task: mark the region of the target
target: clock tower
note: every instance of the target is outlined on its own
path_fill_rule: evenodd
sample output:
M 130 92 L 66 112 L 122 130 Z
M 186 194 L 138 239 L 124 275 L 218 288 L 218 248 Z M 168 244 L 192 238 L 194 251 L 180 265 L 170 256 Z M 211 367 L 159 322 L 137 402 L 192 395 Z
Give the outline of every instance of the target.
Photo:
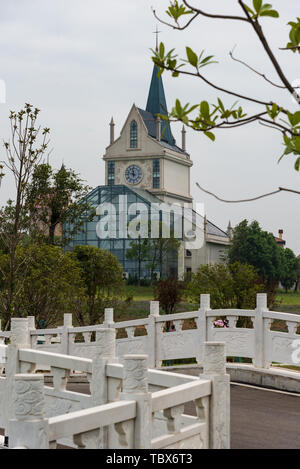
M 147 102 L 145 110 L 137 107 L 133 104 L 118 139 L 114 138 L 114 120 L 110 121 L 110 143 L 103 158 L 105 162 L 106 170 L 105 174 L 106 180 L 105 185 L 125 185 L 133 189 L 141 189 L 146 190 L 163 201 L 171 204 L 175 202 L 182 204 L 193 202 L 190 193 L 190 169 L 193 164 L 185 147 L 185 128 L 182 129 L 182 147 L 177 146 L 169 123 L 160 119 L 159 115 L 167 115 L 167 108 L 162 78 L 157 76 L 158 68 L 154 66 Z

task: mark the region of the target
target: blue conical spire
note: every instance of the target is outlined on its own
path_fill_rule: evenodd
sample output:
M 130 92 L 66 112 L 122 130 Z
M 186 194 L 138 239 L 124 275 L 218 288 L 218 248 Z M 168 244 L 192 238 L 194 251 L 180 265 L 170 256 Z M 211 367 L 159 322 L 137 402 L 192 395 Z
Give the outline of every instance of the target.
M 168 115 L 167 107 L 164 90 L 163 83 L 161 76 L 158 79 L 157 75 L 159 70 L 155 64 L 154 67 L 151 81 L 147 103 L 146 110 L 155 116 L 156 119 L 157 114 Z M 162 120 L 161 127 L 161 139 L 169 143 L 170 145 L 174 145 L 175 141 L 172 135 L 170 124 Z

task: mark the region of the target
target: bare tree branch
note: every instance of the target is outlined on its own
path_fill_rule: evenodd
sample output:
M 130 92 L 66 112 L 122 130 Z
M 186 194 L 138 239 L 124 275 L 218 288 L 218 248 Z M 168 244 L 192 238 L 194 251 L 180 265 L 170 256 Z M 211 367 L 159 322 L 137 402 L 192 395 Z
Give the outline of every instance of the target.
M 286 89 L 286 87 L 282 85 L 279 85 L 273 82 L 265 76 L 265 74 L 259 72 L 245 62 L 233 56 L 234 47 L 233 50 L 229 52 L 230 57 L 235 61 L 240 63 L 245 66 L 249 69 L 263 78 L 269 83 L 274 86 L 282 89 Z
M 253 201 L 276 194 L 280 192 L 285 191 L 297 194 L 300 194 L 300 191 L 298 191 L 291 189 L 280 187 L 276 190 L 262 195 L 247 199 L 237 200 L 228 200 L 220 198 L 220 197 L 213 193 L 205 189 L 198 184 L 200 183 L 196 183 L 197 187 L 202 191 L 212 196 L 218 200 L 222 202 L 229 203 L 240 203 Z
M 242 0 L 237 0 L 246 15 L 250 24 L 251 24 L 253 28 L 260 40 L 276 71 L 282 82 L 291 94 L 294 95 L 296 94 L 298 99 L 300 99 L 295 90 L 286 77 L 281 68 L 271 49 L 260 25 L 257 19 L 255 20 L 252 19 L 244 4 Z
M 227 15 L 213 14 L 208 13 L 195 7 L 190 5 L 186 0 L 183 0 L 183 2 L 187 7 L 201 15 L 206 17 L 218 19 L 238 20 L 241 21 L 249 22 L 247 18 L 238 16 Z

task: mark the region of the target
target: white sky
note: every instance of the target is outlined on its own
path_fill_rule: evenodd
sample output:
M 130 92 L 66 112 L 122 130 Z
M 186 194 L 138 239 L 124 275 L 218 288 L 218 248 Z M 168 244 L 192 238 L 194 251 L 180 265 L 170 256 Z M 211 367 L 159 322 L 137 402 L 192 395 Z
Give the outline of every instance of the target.
M 80 173 L 91 187 L 104 184 L 104 164 L 101 159 L 109 142 L 109 120 L 114 116 L 117 138 L 133 102 L 140 107 L 145 108 L 153 66 L 149 49 L 155 46 L 154 32 L 157 22 L 151 13 L 151 5 L 162 15 L 169 4 L 168 0 L 55 0 L 0 0 L 0 79 L 5 80 L 7 88 L 7 104 L 0 104 L 0 140 L 9 138 L 8 115 L 10 109 L 19 110 L 26 101 L 41 109 L 40 124 L 51 128 L 51 164 L 58 168 L 62 161 Z M 201 134 L 187 130 L 187 148 L 194 163 L 192 170 L 192 194 L 197 202 L 204 202 L 208 218 L 225 230 L 230 219 L 233 226 L 245 218 L 252 220 L 257 219 L 263 228 L 276 234 L 281 227 L 289 247 L 300 255 L 299 222 L 300 196 L 283 193 L 255 202 L 240 204 L 227 204 L 219 202 L 198 190 L 195 182 L 226 199 L 237 199 L 250 197 L 274 190 L 281 186 L 299 190 L 299 174 L 293 169 L 294 157 L 290 155 L 278 165 L 277 161 L 282 152 L 281 133 L 254 124 L 233 130 L 220 130 L 214 143 Z M 242 22 L 214 20 L 202 17 L 187 30 L 180 32 L 159 24 L 160 37 L 168 49 L 175 47 L 180 56 L 184 57 L 186 44 L 199 52 L 204 48 L 208 55 L 214 54 L 219 63 L 202 70 L 217 84 L 265 100 L 275 100 L 295 112 L 298 108 L 287 93 L 268 85 L 264 80 L 230 59 L 228 53 L 236 43 L 236 55 L 275 81 L 279 81 L 266 55 L 250 27 Z M 278 49 L 288 42 L 289 22 L 299 16 L 299 0 L 273 0 L 272 5 L 280 11 L 280 19 L 265 18 L 262 23 L 274 51 L 290 81 L 300 79 L 299 55 Z M 163 78 L 168 107 L 172 107 L 177 97 L 183 102 L 197 103 L 204 99 L 213 104 L 219 95 L 226 104 L 233 104 L 234 98 L 216 92 L 196 78 L 173 78 L 165 72 Z M 226 14 L 241 14 L 236 0 L 212 0 L 208 2 L 194 0 L 195 4 L 211 12 L 220 11 Z M 1 205 L 14 194 L 13 182 L 7 177 L 2 184 L 0 191 Z M 181 141 L 180 123 L 171 128 L 179 146 Z M 239 101 L 250 112 L 255 112 L 257 107 Z M 5 158 L 4 149 L 0 146 L 0 160 Z

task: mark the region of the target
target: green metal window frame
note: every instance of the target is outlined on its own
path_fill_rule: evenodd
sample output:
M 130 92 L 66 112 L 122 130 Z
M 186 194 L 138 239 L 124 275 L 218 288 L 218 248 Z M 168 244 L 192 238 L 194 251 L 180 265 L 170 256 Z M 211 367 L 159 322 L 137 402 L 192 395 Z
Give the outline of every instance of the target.
M 138 146 L 138 129 L 137 122 L 134 120 L 133 120 L 130 125 L 130 148 L 137 148 Z

